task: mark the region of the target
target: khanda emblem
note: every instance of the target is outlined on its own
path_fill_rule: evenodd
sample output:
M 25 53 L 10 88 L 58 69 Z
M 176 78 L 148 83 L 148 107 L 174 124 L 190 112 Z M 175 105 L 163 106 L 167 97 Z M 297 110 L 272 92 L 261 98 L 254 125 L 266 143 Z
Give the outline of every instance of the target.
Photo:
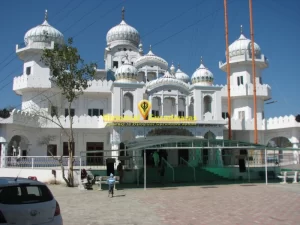
M 149 113 L 151 108 L 151 104 L 150 102 L 146 100 L 143 100 L 139 102 L 138 107 L 141 114 L 144 119 L 145 121 Z

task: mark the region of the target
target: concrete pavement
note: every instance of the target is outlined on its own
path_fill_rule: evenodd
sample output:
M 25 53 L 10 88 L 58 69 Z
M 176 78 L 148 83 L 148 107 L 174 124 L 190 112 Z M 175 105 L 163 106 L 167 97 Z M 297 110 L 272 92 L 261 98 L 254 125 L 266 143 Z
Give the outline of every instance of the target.
M 163 188 L 141 189 L 129 189 L 116 191 L 116 197 L 112 198 L 107 198 L 107 191 L 80 191 L 76 188 L 68 188 L 60 186 L 49 186 L 58 201 L 60 205 L 65 225 L 166 225 L 241 225 L 256 224 L 269 225 L 296 225 L 300 224 L 300 184 L 288 184 L 284 185 L 276 184 L 271 184 L 267 186 L 263 184 L 248 184 L 241 185 L 236 184 L 232 185 L 200 186 Z

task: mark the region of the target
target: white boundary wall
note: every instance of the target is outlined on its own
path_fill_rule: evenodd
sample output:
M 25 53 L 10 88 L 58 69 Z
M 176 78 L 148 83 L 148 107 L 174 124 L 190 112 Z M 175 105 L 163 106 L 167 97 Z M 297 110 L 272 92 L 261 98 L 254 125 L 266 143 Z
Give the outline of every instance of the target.
M 54 182 L 54 177 L 52 174 L 52 170 L 50 169 L 30 169 L 24 168 L 26 169 L 20 168 L 1 168 L 0 171 L 0 177 L 15 177 L 28 178 L 29 176 L 33 176 L 37 177 L 38 181 L 40 181 L 46 183 Z M 56 170 L 56 181 L 61 182 L 59 183 L 65 184 L 65 181 L 63 180 L 61 170 Z M 77 187 L 78 184 L 78 175 L 79 171 L 74 171 L 74 182 Z M 65 170 L 65 174 L 67 177 L 68 170 Z

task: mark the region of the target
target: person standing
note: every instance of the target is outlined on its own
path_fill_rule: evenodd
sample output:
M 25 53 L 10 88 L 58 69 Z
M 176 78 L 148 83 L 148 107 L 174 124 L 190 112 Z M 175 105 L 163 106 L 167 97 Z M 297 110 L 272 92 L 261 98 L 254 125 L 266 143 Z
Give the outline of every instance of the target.
M 108 187 L 108 198 L 110 194 L 111 194 L 113 198 L 114 193 L 114 189 L 115 181 L 114 175 L 111 173 L 109 178 L 107 179 Z
M 153 156 L 152 156 L 154 160 L 155 167 L 158 167 L 160 159 L 160 157 L 157 151 L 156 150 L 153 154 Z

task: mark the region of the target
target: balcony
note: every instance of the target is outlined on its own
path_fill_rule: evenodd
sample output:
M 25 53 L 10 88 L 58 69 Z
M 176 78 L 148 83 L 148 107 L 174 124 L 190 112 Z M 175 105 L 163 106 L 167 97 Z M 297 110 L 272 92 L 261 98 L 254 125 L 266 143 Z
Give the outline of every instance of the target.
M 243 54 L 245 55 L 240 55 L 232 57 L 230 57 L 230 64 L 245 62 L 247 64 L 251 64 L 252 62 L 252 55 L 247 53 Z M 257 66 L 263 69 L 268 67 L 269 66 L 269 62 L 266 56 L 262 54 L 260 55 L 256 55 L 255 58 L 256 66 Z M 219 68 L 225 72 L 226 72 L 226 64 L 227 66 L 226 58 L 221 61 L 219 61 Z
M 247 84 L 239 86 L 232 86 L 230 91 L 231 97 L 242 97 L 253 96 L 253 84 L 249 83 L 251 84 Z M 267 100 L 271 98 L 271 88 L 269 85 L 265 84 L 257 84 L 256 89 L 256 96 L 261 98 L 265 100 Z M 223 98 L 227 98 L 228 94 L 227 89 L 227 85 L 225 85 L 222 89 L 221 91 L 222 95 Z

